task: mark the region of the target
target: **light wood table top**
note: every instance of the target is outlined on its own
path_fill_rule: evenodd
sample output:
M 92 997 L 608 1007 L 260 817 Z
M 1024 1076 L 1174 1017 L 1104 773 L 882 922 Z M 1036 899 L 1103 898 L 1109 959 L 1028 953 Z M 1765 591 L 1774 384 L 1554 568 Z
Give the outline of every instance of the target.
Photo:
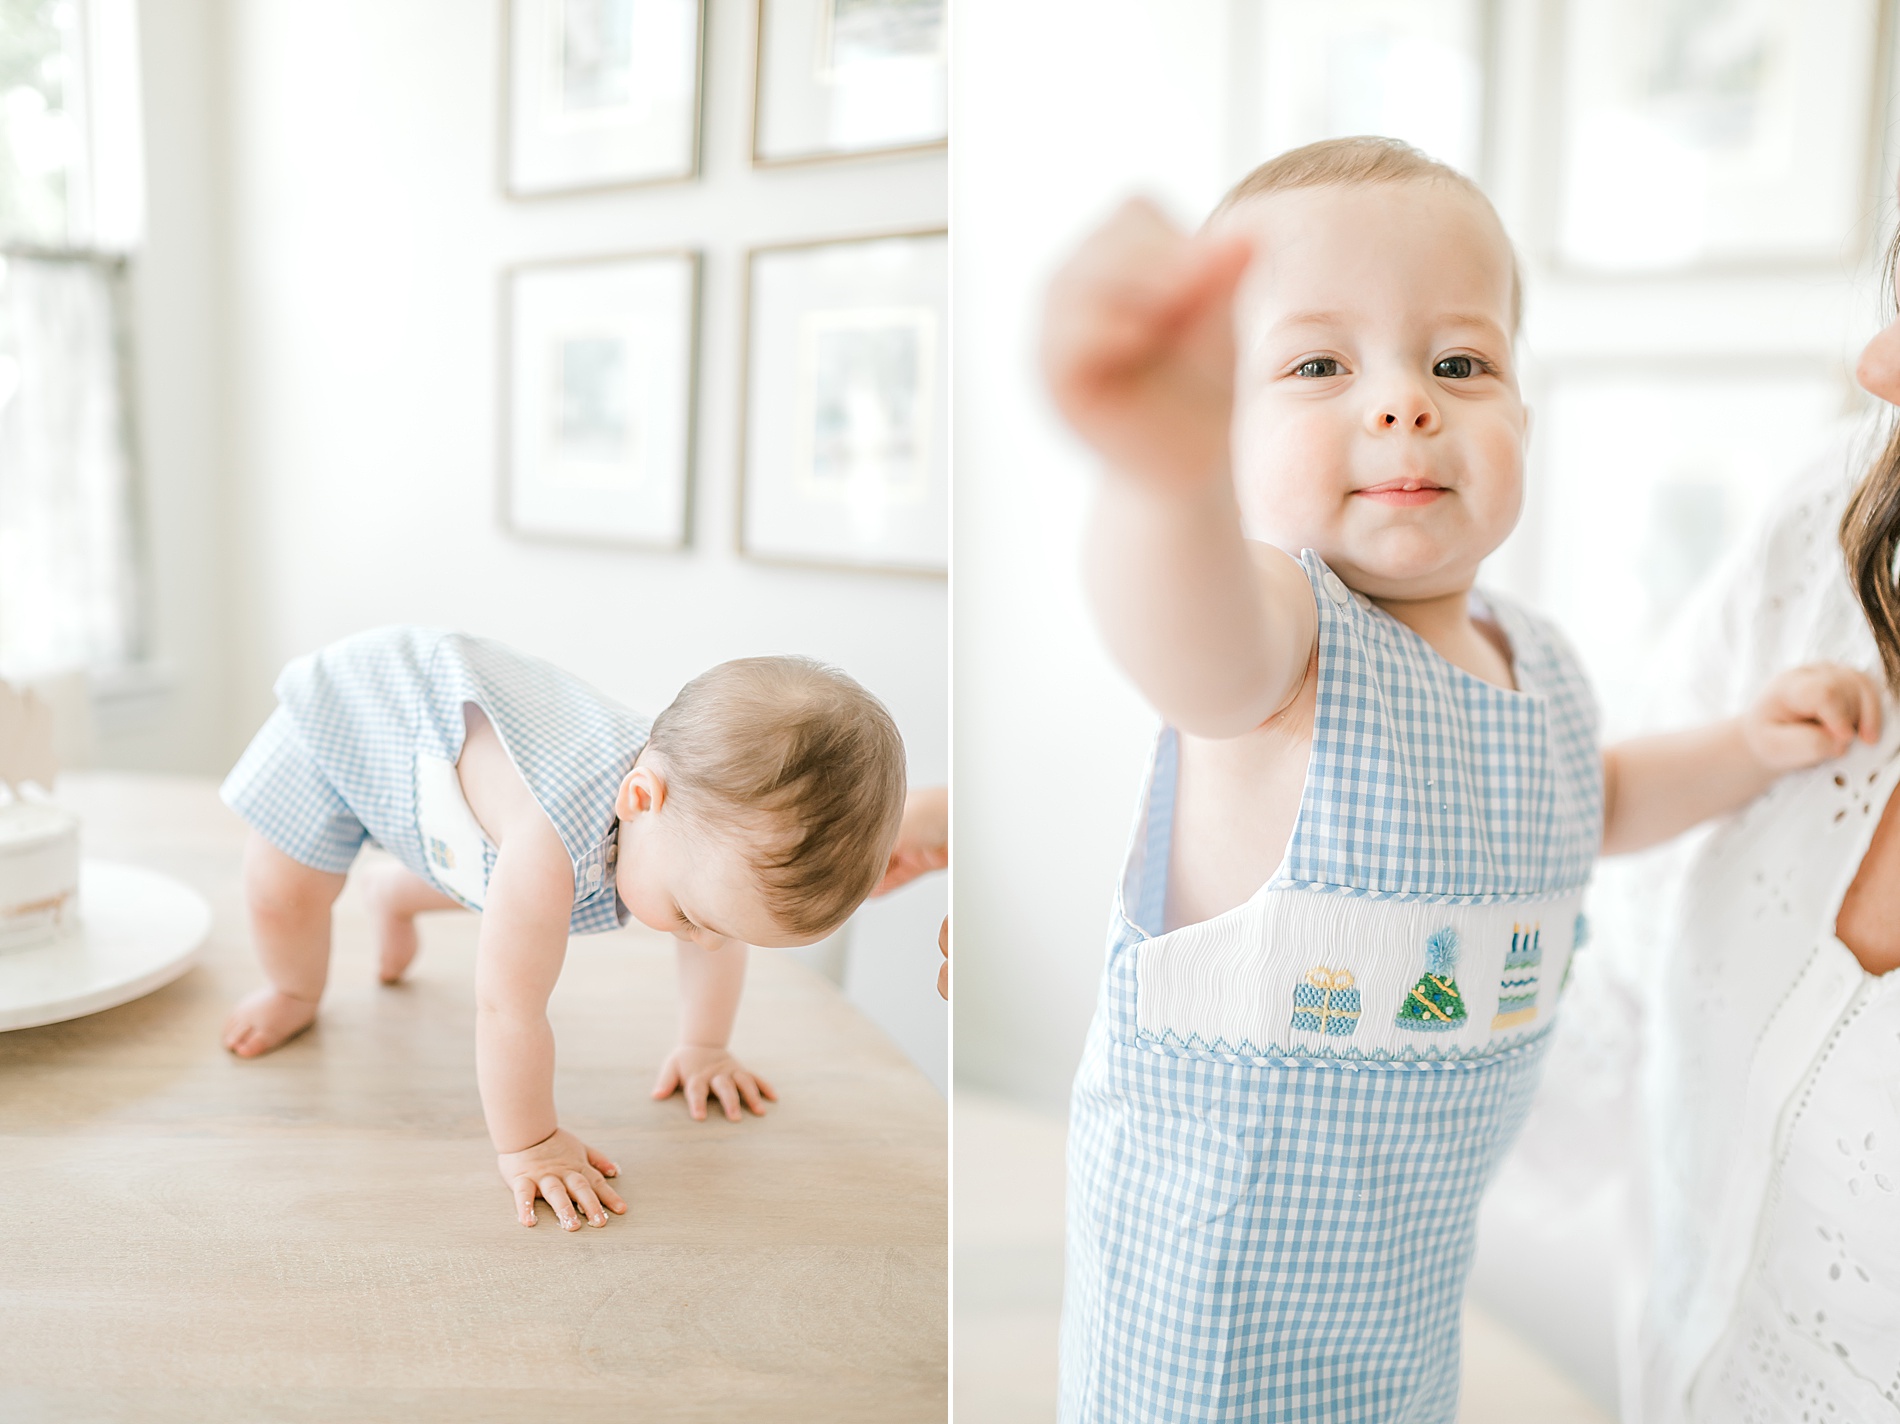
M 773 1082 L 783 1099 L 764 1120 L 692 1122 L 680 1098 L 654 1104 L 647 1090 L 673 1038 L 671 941 L 640 931 L 575 940 L 552 1005 L 563 1123 L 618 1160 L 629 1213 L 601 1229 L 561 1232 L 543 1204 L 536 1229 L 516 1225 L 484 1129 L 473 1069 L 473 915 L 425 916 L 422 953 L 403 987 L 377 986 L 365 917 L 349 889 L 339 903 L 331 983 L 317 1027 L 275 1053 L 244 1063 L 223 1052 L 216 1035 L 230 1002 L 261 980 L 248 948 L 237 884 L 242 827 L 205 780 L 96 774 L 63 782 L 59 798 L 84 816 L 84 853 L 147 865 L 193 883 L 214 905 L 214 927 L 199 968 L 145 999 L 86 1019 L 0 1035 L 0 1418 L 9 1421 L 593 1421 L 907 1421 L 945 1418 L 947 1282 L 946 1106 L 924 1077 L 825 980 L 784 955 L 755 951 L 734 1047 Z

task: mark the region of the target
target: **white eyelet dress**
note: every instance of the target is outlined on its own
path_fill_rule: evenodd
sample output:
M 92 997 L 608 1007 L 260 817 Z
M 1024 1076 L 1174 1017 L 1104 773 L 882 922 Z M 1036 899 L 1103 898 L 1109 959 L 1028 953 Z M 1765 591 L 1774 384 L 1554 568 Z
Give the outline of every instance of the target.
M 1900 783 L 1900 706 L 1887 696 L 1877 744 L 1853 743 L 1840 759 L 1782 777 L 1771 790 L 1688 847 L 1668 892 L 1645 900 L 1657 941 L 1643 988 L 1649 1011 L 1647 1165 L 1653 1251 L 1639 1362 L 1641 1424 L 1900 1424 L 1900 970 L 1871 976 L 1834 934 L 1841 902 Z M 1731 716 L 1747 707 L 1776 672 L 1816 660 L 1840 662 L 1881 678 L 1876 644 L 1847 578 L 1838 535 L 1847 501 L 1885 444 L 1886 420 L 1877 416 L 1837 433 L 1774 501 L 1759 528 L 1708 582 L 1658 661 L 1664 724 Z
M 1577 931 L 1582 892 L 1601 841 L 1602 787 L 1594 705 L 1574 655 L 1550 626 L 1500 599 L 1485 600 L 1513 646 L 1518 693 L 1458 670 L 1406 627 L 1346 588 L 1311 550 L 1301 556 L 1318 605 L 1318 704 L 1303 801 L 1282 865 L 1245 905 L 1205 922 L 1161 934 L 1176 765 L 1174 734 L 1162 732 L 1111 930 L 1103 993 L 1074 1087 L 1069 1154 L 1068 1274 L 1062 1334 L 1061 1418 L 1068 1424 L 1175 1421 L 1452 1421 L 1457 1401 L 1460 1308 L 1481 1190 L 1525 1112 Z
M 615 930 L 629 917 L 615 890 L 618 788 L 647 740 L 649 723 L 558 668 L 489 640 L 423 628 L 393 626 L 356 635 L 288 664 L 274 686 L 280 704 L 220 788 L 223 799 L 272 844 L 303 864 L 334 873 L 347 871 L 365 840 L 374 840 L 411 870 L 472 909 L 481 909 L 496 853 L 463 799 L 456 768 L 465 735 L 464 705 L 473 703 L 489 718 L 515 768 L 558 832 L 574 866 L 573 934 Z

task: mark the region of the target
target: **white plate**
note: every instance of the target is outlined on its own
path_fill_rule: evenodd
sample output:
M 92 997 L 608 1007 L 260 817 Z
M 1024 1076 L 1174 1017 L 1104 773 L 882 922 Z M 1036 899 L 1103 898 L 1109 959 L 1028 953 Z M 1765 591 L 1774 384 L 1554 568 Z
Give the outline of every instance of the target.
M 0 953 L 0 1031 L 43 1025 L 99 1012 L 148 994 L 182 975 L 194 962 L 211 926 L 211 909 L 201 895 L 176 879 L 144 868 L 85 859 L 80 870 L 78 926 L 71 932 L 31 947 Z

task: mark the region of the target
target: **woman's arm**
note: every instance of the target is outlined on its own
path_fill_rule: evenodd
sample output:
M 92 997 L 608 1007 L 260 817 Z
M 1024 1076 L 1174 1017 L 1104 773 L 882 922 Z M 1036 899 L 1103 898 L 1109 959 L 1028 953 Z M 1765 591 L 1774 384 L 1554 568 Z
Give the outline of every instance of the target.
M 1055 403 L 1073 428 L 1099 452 L 1108 468 L 1087 543 L 1088 587 L 1110 649 L 1158 711 L 1183 732 L 1219 739 L 1249 732 L 1286 705 L 1301 686 L 1317 628 L 1310 587 L 1297 565 L 1283 553 L 1244 539 L 1229 468 L 1235 356 L 1232 303 L 1251 252 L 1241 238 L 1186 237 L 1149 204 L 1133 201 L 1083 244 L 1051 284 L 1044 325 L 1043 358 Z
M 1604 854 L 1628 853 L 1657 845 L 1706 820 L 1739 809 L 1768 789 L 1780 775 L 1841 756 L 1857 736 L 1871 745 L 1880 736 L 1879 688 L 1865 675 L 1840 665 L 1820 664 L 1795 669 L 1777 676 L 1745 715 L 1691 730 L 1630 739 L 1607 749 L 1604 755 L 1605 795 Z

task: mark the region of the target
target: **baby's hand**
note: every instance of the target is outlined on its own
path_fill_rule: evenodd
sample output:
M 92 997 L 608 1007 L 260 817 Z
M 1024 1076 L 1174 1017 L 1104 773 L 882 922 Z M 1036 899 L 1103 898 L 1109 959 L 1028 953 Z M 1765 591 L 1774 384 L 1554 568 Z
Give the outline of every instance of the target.
M 603 1154 L 592 1150 L 566 1129 L 558 1129 L 546 1139 L 518 1152 L 498 1154 L 499 1171 L 513 1193 L 520 1225 L 534 1227 L 536 1196 L 546 1199 L 565 1230 L 578 1230 L 580 1225 L 577 1204 L 596 1228 L 608 1224 L 604 1208 L 623 1215 L 627 1205 L 604 1179 L 617 1175 L 618 1167 Z
M 1128 202 L 1073 255 L 1052 281 L 1047 297 L 1042 348 L 1044 368 L 1057 406 L 1068 421 L 1113 467 L 1164 488 L 1201 488 L 1227 477 L 1235 366 L 1233 296 L 1252 253 L 1244 237 L 1185 236 L 1151 203 L 1139 199 Z
M 1872 745 L 1880 736 L 1881 712 L 1879 688 L 1867 675 L 1837 664 L 1817 664 L 1792 669 L 1777 676 L 1742 718 L 1743 734 L 1748 746 L 1766 770 L 1778 773 L 1800 769 L 1841 756 L 1857 737 Z
M 765 1100 L 776 1101 L 776 1093 L 768 1083 L 748 1070 L 725 1048 L 681 1043 L 663 1064 L 651 1096 L 661 1101 L 677 1090 L 683 1092 L 692 1116 L 697 1120 L 705 1120 L 709 1092 L 717 1097 L 730 1121 L 741 1120 L 740 1101 L 756 1115 L 765 1115 Z

